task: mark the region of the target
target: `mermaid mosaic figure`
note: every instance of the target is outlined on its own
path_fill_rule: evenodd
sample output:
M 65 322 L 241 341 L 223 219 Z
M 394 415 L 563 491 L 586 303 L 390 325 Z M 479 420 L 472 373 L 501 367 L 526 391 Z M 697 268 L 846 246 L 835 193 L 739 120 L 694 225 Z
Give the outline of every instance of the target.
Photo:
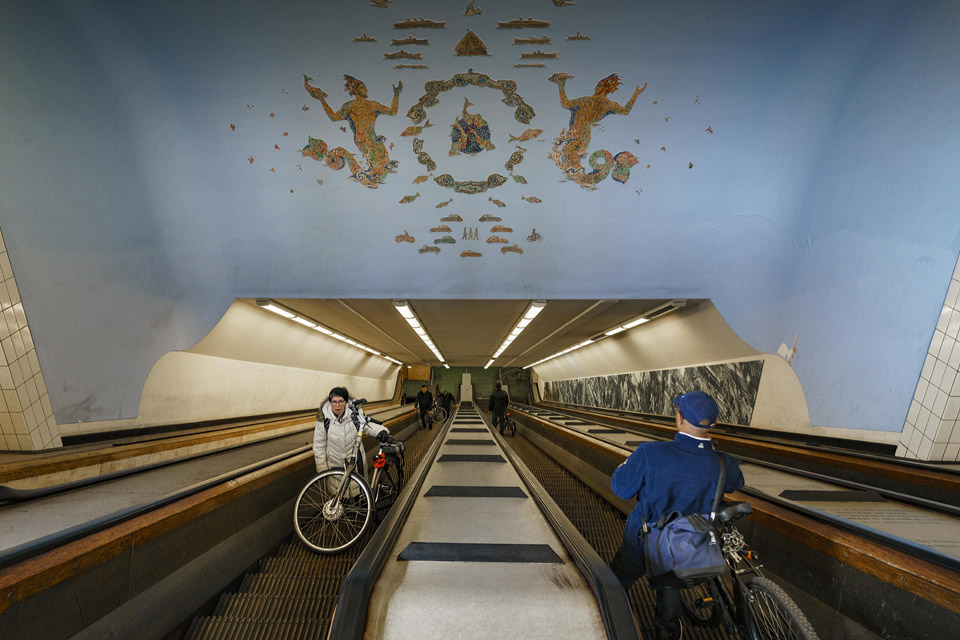
M 630 168 L 639 162 L 634 155 L 626 151 L 614 155 L 605 150 L 594 151 L 590 156 L 588 162 L 592 170 L 588 173 L 582 166 L 582 159 L 586 157 L 591 140 L 591 128 L 608 115 L 625 115 L 629 114 L 637 97 L 645 90 L 646 84 L 637 88 L 626 104 L 622 105 L 606 97 L 616 91 L 622 83 L 617 74 L 612 74 L 599 81 L 592 96 L 568 99 L 565 89 L 565 82 L 574 76 L 559 72 L 548 79 L 558 85 L 561 106 L 571 111 L 569 126 L 555 138 L 553 151 L 549 156 L 564 173 L 567 178 L 576 182 L 585 188 L 593 188 L 610 174 L 618 182 L 625 183 L 629 177 Z
M 309 94 L 320 102 L 331 121 L 347 120 L 354 134 L 354 140 L 367 164 L 367 168 L 362 167 L 353 153 L 341 147 L 328 150 L 327 144 L 322 140 L 308 137 L 308 144 L 302 149 L 302 156 L 311 157 L 318 161 L 325 161 L 329 167 L 338 170 L 348 165 L 352 179 L 367 187 L 374 188 L 383 183 L 387 174 L 395 171 L 398 161 L 390 160 L 385 144 L 386 137 L 376 134 L 374 127 L 377 116 L 382 114 L 394 116 L 398 109 L 399 95 L 402 90 L 402 81 L 393 87 L 393 99 L 390 107 L 369 99 L 367 89 L 363 81 L 345 74 L 345 91 L 354 98 L 346 102 L 335 113 L 326 101 L 327 94 L 318 88 L 310 86 L 311 77 L 304 75 L 304 87 Z

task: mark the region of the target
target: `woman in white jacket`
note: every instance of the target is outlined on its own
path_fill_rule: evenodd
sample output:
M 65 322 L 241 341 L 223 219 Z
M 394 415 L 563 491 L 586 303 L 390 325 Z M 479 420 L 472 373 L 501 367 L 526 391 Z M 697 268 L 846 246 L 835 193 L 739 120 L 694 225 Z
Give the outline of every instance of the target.
M 327 401 L 322 405 L 318 413 L 313 442 L 313 447 L 316 469 L 321 472 L 329 468 L 343 468 L 345 458 L 355 445 L 358 427 L 362 425 L 363 433 L 374 436 L 381 442 L 389 440 L 389 431 L 382 425 L 365 416 L 361 409 L 350 404 L 349 391 L 343 387 L 335 387 L 329 392 Z M 364 450 L 360 447 L 361 458 L 358 462 L 357 472 L 362 475 L 366 475 L 369 468 Z

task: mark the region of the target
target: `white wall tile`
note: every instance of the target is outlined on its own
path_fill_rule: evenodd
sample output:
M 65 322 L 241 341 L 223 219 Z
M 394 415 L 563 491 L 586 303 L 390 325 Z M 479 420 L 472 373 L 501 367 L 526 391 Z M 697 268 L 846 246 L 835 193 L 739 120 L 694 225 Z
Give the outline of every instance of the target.
M 911 452 L 917 452 L 922 439 L 922 432 L 918 429 L 913 433 L 907 446 Z
M 905 447 L 909 442 L 912 436 L 916 429 L 909 424 L 906 424 L 901 432 L 899 440 L 899 444 Z
M 946 420 L 955 420 L 960 419 L 960 397 L 954 396 L 949 396 L 942 415 L 942 418 Z
M 945 335 L 939 351 L 937 355 L 938 359 L 947 362 L 956 344 L 956 340 Z M 21 330 L 21 336 L 23 331 Z
M 930 380 L 935 366 L 937 361 L 936 357 L 933 355 L 928 353 L 925 357 L 923 366 L 921 372 L 921 377 L 926 380 Z
M 919 459 L 924 460 L 928 460 L 932 449 L 933 444 L 932 440 L 930 440 L 924 437 L 921 442 L 917 451 L 917 455 Z
M 915 391 L 914 399 L 922 404 L 929 384 L 927 380 L 922 377 L 918 382 L 917 387 Z M 954 395 L 960 395 L 960 389 L 958 389 L 956 393 L 950 392 Z M 960 384 L 959 382 L 955 384 Z
M 929 420 L 932 416 L 931 412 L 927 407 L 921 406 L 915 425 L 916 428 L 921 431 L 925 430 Z M 914 446 L 912 450 L 916 450 Z
M 956 424 L 956 420 L 941 420 L 938 427 L 930 438 L 936 443 L 946 443 L 950 442 L 951 436 Z
M 936 330 L 932 339 L 927 353 L 929 353 L 935 356 L 939 353 L 940 348 L 945 335 L 944 333 Z
M 27 326 L 20 330 L 21 337 L 23 340 L 26 352 L 32 351 L 35 347 L 32 338 L 32 334 L 28 326 Z
M 949 337 L 957 338 L 960 333 L 960 311 L 956 310 L 953 310 L 950 317 L 947 328 L 945 332 Z
M 44 415 L 45 419 L 50 419 L 53 417 L 53 413 L 52 406 L 50 402 L 49 397 L 45 392 L 44 395 L 40 397 L 40 402 Z M 58 430 L 54 430 L 54 432 L 59 432 Z
M 919 403 L 915 399 L 911 403 L 910 408 L 908 412 L 906 422 L 910 425 L 915 425 L 920 409 Z M 960 412 L 960 399 L 958 399 L 958 412 Z
M 30 365 L 32 373 L 36 374 L 41 372 L 39 361 L 35 350 L 32 350 L 27 353 L 26 358 Z
M 25 377 L 22 371 L 21 362 L 17 360 L 11 362 L 9 367 L 14 385 L 13 386 L 14 389 L 23 385 L 25 381 Z
M 942 460 L 945 452 L 946 447 L 946 443 L 934 443 L 932 447 L 929 455 L 928 460 L 937 461 Z
M 936 329 L 942 332 L 946 333 L 950 318 L 952 314 L 953 308 L 950 306 L 944 305 L 941 310 L 941 312 L 937 322 Z
M 960 455 L 960 443 L 951 443 L 946 446 L 944 454 L 943 460 L 957 460 Z
M 937 397 L 937 393 L 941 390 L 932 384 L 928 384 L 927 389 L 921 404 L 925 407 L 932 410 L 934 406 Z
M 942 419 L 947 401 L 949 397 L 946 392 L 938 389 L 934 405 L 931 409 L 932 413 Z M 32 398 L 30 402 L 33 402 Z
M 948 393 L 950 393 L 955 383 L 958 372 L 953 368 L 948 366 L 945 371 L 944 376 L 939 387 Z
M 930 376 L 928 380 L 939 389 L 943 389 L 942 381 L 944 374 L 948 367 L 945 361 L 937 359 Z M 945 390 L 949 391 L 950 387 Z
M 26 318 L 22 303 L 18 302 L 13 305 L 13 309 L 15 316 L 17 324 L 17 330 L 21 329 L 27 325 Z M 11 327 L 11 331 L 14 329 Z
M 15 278 L 6 282 L 9 293 L 13 304 L 18 304 L 21 300 L 20 295 L 17 284 Z
M 958 293 L 960 295 L 960 278 L 955 271 L 954 276 L 948 288 L 945 300 L 945 304 L 954 308 L 957 308 Z M 958 261 L 958 268 L 960 268 L 960 261 Z
M 925 427 L 922 431 L 925 438 L 933 441 L 938 430 L 942 422 L 937 416 L 931 415 Z

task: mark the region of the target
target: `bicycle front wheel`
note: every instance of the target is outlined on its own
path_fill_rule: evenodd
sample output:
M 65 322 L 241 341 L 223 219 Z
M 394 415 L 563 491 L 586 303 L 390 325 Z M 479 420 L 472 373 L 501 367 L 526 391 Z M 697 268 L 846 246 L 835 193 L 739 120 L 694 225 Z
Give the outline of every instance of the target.
M 336 492 L 345 474 L 344 470 L 326 470 L 315 477 L 303 487 L 296 500 L 294 512 L 294 526 L 297 534 L 306 546 L 317 552 L 327 554 L 340 552 L 355 544 L 368 528 L 373 516 L 373 500 L 370 488 L 366 481 L 355 474 L 350 475 L 340 500 L 336 500 Z
M 438 408 L 434 409 L 431 416 L 434 423 L 442 423 L 446 421 L 447 415 L 446 410 L 441 407 L 436 407 Z
M 818 640 L 817 634 L 796 603 L 776 584 L 767 578 L 760 576 L 755 576 L 744 581 L 748 590 L 741 595 L 748 635 L 751 640 Z
M 711 579 L 690 588 L 681 589 L 681 604 L 683 612 L 688 620 L 695 626 L 704 627 L 715 627 L 719 625 L 721 620 L 720 607 L 721 607 L 719 591 L 716 585 L 715 579 Z
M 396 457 L 388 455 L 385 460 L 384 467 L 380 470 L 375 489 L 375 516 L 378 523 L 382 521 L 396 500 L 403 486 L 403 472 Z

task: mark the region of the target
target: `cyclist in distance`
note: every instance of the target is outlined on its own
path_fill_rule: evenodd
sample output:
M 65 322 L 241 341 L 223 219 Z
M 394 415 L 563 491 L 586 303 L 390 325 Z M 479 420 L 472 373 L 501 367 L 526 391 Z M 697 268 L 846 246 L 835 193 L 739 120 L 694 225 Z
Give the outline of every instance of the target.
M 313 442 L 313 448 L 316 467 L 318 473 L 330 468 L 344 468 L 344 457 L 352 451 L 357 437 L 357 432 L 361 424 L 365 434 L 374 436 L 382 443 L 390 440 L 389 431 L 382 425 L 365 416 L 361 408 L 349 404 L 350 398 L 348 390 L 343 387 L 334 387 L 329 393 L 326 402 L 319 408 Z M 363 447 L 360 447 L 360 458 L 357 463 L 357 472 L 364 476 L 368 468 Z
M 421 385 L 420 390 L 415 399 L 415 405 L 419 412 L 419 419 L 421 428 L 425 428 L 432 429 L 432 420 L 430 414 L 433 407 L 433 394 L 428 390 L 427 385 Z
M 499 433 L 503 436 L 506 419 L 506 411 L 509 404 L 509 399 L 507 393 L 502 390 L 500 380 L 494 384 L 495 388 L 490 397 L 488 403 L 488 413 L 492 413 L 492 422 L 495 429 L 499 422 Z
M 694 391 L 675 397 L 677 435 L 672 442 L 643 442 L 613 474 L 611 484 L 614 493 L 626 500 L 637 499 L 637 504 L 627 519 L 621 546 L 611 562 L 611 569 L 626 590 L 645 574 L 644 523 L 652 524 L 671 512 L 678 511 L 682 515 L 710 513 L 719 473 L 719 463 L 708 435 L 710 427 L 715 425 L 719 411 L 716 401 L 703 391 Z M 679 618 L 681 607 L 679 584 L 652 580 L 657 597 L 654 623 L 657 640 L 674 640 L 681 637 Z M 725 453 L 726 469 L 724 492 L 733 492 L 743 487 L 744 481 L 738 462 Z

